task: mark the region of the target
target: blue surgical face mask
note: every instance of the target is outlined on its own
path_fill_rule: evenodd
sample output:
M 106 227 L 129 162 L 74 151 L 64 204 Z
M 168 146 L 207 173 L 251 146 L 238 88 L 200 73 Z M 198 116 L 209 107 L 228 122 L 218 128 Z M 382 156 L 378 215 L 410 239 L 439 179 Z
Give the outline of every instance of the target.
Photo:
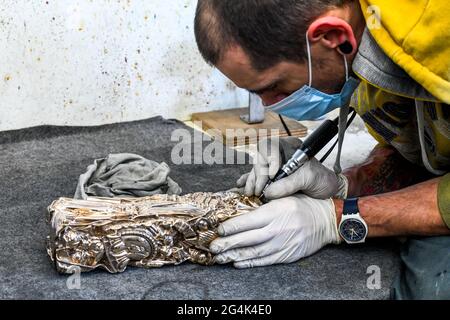
M 312 83 L 312 64 L 311 51 L 308 36 L 306 37 L 308 57 L 309 79 L 309 85 L 305 85 L 300 89 L 281 101 L 277 103 L 267 107 L 267 109 L 281 115 L 298 120 L 315 120 L 336 109 L 349 104 L 352 95 L 358 86 L 360 81 L 348 75 L 348 64 L 344 55 L 344 60 L 346 76 L 346 81 L 340 93 L 336 94 L 327 94 L 311 87 Z

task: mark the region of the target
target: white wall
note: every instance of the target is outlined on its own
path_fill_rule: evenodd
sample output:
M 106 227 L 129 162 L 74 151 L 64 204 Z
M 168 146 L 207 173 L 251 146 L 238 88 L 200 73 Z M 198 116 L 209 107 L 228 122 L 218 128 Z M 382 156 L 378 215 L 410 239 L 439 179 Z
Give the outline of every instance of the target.
M 0 131 L 44 124 L 65 125 L 93 125 L 141 119 L 157 115 L 185 120 L 194 112 L 245 106 L 248 101 L 248 95 L 235 87 L 219 73 L 206 65 L 197 51 L 193 30 L 193 22 L 196 0 L 0 0 Z

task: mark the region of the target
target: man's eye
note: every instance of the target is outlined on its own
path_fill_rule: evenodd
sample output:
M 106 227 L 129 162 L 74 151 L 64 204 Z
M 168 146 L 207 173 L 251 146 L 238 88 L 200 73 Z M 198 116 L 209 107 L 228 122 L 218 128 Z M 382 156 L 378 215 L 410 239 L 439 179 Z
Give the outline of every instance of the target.
M 249 90 L 250 92 L 254 94 L 261 95 L 266 94 L 266 93 L 274 90 L 277 89 L 278 85 L 277 83 L 274 84 L 265 88 L 261 90 L 254 90 L 256 91 Z

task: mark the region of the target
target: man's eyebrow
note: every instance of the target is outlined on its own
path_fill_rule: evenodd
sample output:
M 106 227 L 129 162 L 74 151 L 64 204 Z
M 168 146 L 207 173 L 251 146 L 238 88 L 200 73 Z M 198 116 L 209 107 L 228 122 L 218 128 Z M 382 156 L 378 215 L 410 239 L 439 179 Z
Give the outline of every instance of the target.
M 277 80 L 273 82 L 272 83 L 261 88 L 255 89 L 248 89 L 249 92 L 255 94 L 261 94 L 276 87 L 276 86 L 279 82 L 279 80 Z

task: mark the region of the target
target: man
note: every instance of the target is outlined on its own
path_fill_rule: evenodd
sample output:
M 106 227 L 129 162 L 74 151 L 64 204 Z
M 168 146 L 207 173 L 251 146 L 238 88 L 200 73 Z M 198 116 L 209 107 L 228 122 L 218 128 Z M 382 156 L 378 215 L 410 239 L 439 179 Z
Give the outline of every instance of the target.
M 195 24 L 197 42 L 204 59 L 216 67 L 240 87 L 258 94 L 270 110 L 298 119 L 314 119 L 340 106 L 344 118 L 350 102 L 365 122 L 370 132 L 380 142 L 365 163 L 341 173 L 338 166 L 332 172 L 314 159 L 291 176 L 271 185 L 264 194 L 270 202 L 252 213 L 225 222 L 219 227 L 220 238 L 211 244 L 211 251 L 217 254 L 218 263 L 234 262 L 235 267 L 242 268 L 292 262 L 313 254 L 329 243 L 361 243 L 368 237 L 409 236 L 401 255 L 404 268 L 392 291 L 393 298 L 450 298 L 450 173 L 450 44 L 450 7 L 441 0 L 408 0 L 399 1 L 369 0 L 352 1 L 348 0 L 199 0 Z M 248 195 L 260 195 L 265 184 L 299 145 L 299 140 L 286 139 L 280 142 L 280 148 L 272 146 L 260 151 L 253 171 L 238 181 Z

